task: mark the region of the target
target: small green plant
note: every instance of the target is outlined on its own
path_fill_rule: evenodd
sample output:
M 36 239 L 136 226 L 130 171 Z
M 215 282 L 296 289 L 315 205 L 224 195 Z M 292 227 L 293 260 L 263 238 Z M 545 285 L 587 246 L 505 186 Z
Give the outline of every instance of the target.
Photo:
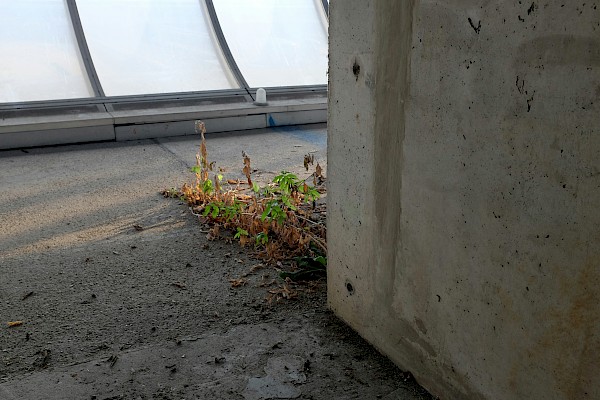
M 308 178 L 302 179 L 293 173 L 284 171 L 274 177 L 271 183 L 262 186 L 252 180 L 251 158 L 243 151 L 243 171 L 248 183 L 237 180 L 225 180 L 222 174 L 215 174 L 212 179 L 208 177 L 213 169 L 214 162 L 209 162 L 204 134 L 204 124 L 197 120 L 196 128 L 202 139 L 199 152 L 196 156 L 196 164 L 191 170 L 196 179 L 194 184 L 184 184 L 180 192 L 173 188 L 162 192 L 167 197 L 182 197 L 195 212 L 203 217 L 212 227 L 209 239 L 219 238 L 220 227 L 233 233 L 233 239 L 238 239 L 241 245 L 253 242 L 259 255 L 268 261 L 275 262 L 296 257 L 304 257 L 311 260 L 312 268 L 321 261 L 325 260 L 326 248 L 326 230 L 324 218 L 319 214 L 325 210 L 317 209 L 316 202 L 324 188 L 316 186 L 324 181 L 321 168 L 318 163 L 312 176 L 313 185 L 307 184 Z M 312 164 L 313 157 L 307 165 L 305 158 L 305 168 Z
M 215 219 L 220 215 L 222 204 L 216 203 L 208 203 L 204 209 L 202 215 L 206 217 L 206 216 L 210 216 L 211 218 Z
M 265 206 L 264 210 L 261 215 L 261 221 L 269 220 L 270 221 L 276 221 L 279 225 L 283 224 L 283 221 L 288 217 L 285 211 L 282 207 L 280 202 L 276 199 L 272 199 L 267 202 Z
M 283 193 L 288 195 L 295 191 L 297 191 L 300 184 L 300 182 L 296 175 L 290 172 L 282 171 L 281 174 L 274 177 L 273 182 L 278 185 L 279 190 Z
M 320 198 L 320 193 L 313 187 L 312 187 L 305 184 L 299 188 L 299 191 L 303 194 L 304 194 L 306 200 L 310 202 L 314 202 Z
M 179 198 L 180 196 L 179 190 L 178 190 L 175 188 L 171 188 L 163 191 L 163 195 L 166 197 L 173 198 Z
M 208 179 L 207 179 L 202 182 L 202 190 L 205 194 L 210 195 L 213 193 L 213 184 L 212 180 Z
M 293 204 L 293 199 L 286 195 L 282 195 L 280 198 L 282 204 L 288 208 L 289 210 L 296 211 L 297 209 Z
M 238 226 L 236 234 L 234 236 L 235 239 L 239 239 L 243 236 L 246 237 L 250 236 L 249 235 L 248 231 L 245 230 L 239 227 Z
M 244 203 L 239 202 L 241 201 L 234 200 L 233 204 L 228 206 L 225 206 L 223 215 L 227 223 L 234 219 L 239 217 L 243 211 L 245 207 Z
M 260 232 L 256 235 L 255 239 L 256 245 L 261 245 L 265 246 L 268 242 L 269 241 L 268 234 L 264 232 Z

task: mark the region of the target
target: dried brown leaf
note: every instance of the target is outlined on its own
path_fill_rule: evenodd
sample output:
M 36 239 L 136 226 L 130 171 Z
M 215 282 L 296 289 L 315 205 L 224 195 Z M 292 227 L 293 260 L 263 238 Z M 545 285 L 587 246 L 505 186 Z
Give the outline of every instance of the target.
M 219 237 L 220 226 L 216 224 L 210 230 L 208 234 L 207 235 L 207 239 L 212 241 L 218 239 Z
M 313 165 L 314 163 L 314 155 L 309 153 L 304 156 L 304 166 L 307 172 L 309 169 L 309 165 Z
M 214 176 L 215 189 L 218 194 L 221 190 L 220 182 L 217 175 Z
M 322 167 L 317 163 L 315 171 L 315 175 L 318 177 L 323 177 L 322 172 Z
M 272 280 L 264 280 L 257 286 L 260 287 L 267 287 L 272 285 L 276 283 L 276 280 L 274 279 L 270 279 Z
M 251 161 L 248 155 L 243 151 L 242 152 L 244 166 L 242 171 L 246 177 L 249 185 L 252 186 L 251 173 L 252 173 L 251 166 Z
M 283 299 L 287 300 L 296 299 L 298 296 L 298 291 L 290 287 L 289 283 L 288 281 L 282 286 L 268 291 L 269 295 L 267 297 L 267 303 L 271 304 L 274 301 L 279 301 Z
M 243 286 L 245 286 L 248 280 L 241 278 L 238 279 L 229 279 L 230 284 L 231 282 L 231 287 L 235 288 Z
M 265 267 L 265 265 L 261 263 L 260 263 L 258 264 L 257 264 L 251 267 L 250 272 L 252 273 L 256 271 Z
M 201 163 L 203 169 L 208 169 L 208 159 L 206 143 L 205 136 L 204 137 L 205 130 L 204 123 L 202 123 L 201 130 L 200 135 L 201 133 L 201 143 L 200 147 Z

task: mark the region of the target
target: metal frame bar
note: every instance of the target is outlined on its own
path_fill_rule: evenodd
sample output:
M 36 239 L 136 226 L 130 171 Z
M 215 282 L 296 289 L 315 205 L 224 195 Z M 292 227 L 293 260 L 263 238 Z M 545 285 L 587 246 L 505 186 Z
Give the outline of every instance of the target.
M 212 0 L 205 0 L 206 7 L 208 11 L 211 22 L 220 47 L 232 73 L 242 88 L 246 90 L 251 97 L 252 95 L 249 90 L 249 86 L 238 66 L 232 54 L 224 35 Z
M 286 86 L 266 87 L 263 88 L 267 91 L 267 97 L 269 93 L 285 94 L 288 93 L 292 94 L 295 93 L 305 93 L 309 92 L 320 93 L 326 94 L 328 90 L 328 86 L 325 84 L 323 85 L 316 85 L 294 86 Z
M 124 96 L 105 97 L 103 103 L 126 103 L 135 102 L 156 101 L 179 100 L 208 100 L 212 99 L 217 100 L 222 97 L 241 96 L 247 95 L 245 89 L 225 89 L 223 90 L 202 91 L 194 92 L 180 92 L 164 94 L 151 94 L 132 96 L 128 95 Z
M 104 97 L 105 95 L 90 54 L 89 50 L 83 29 L 75 0 L 66 0 L 71 20 L 72 26 L 74 30 L 81 56 L 92 88 L 96 97 Z
M 0 111 L 25 109 L 54 108 L 93 105 L 103 106 L 107 104 L 111 104 L 177 100 L 214 100 L 218 102 L 219 98 L 237 96 L 244 97 L 248 96 L 247 89 L 226 89 L 222 90 L 191 92 L 181 92 L 161 94 L 134 95 L 106 97 L 100 97 L 73 99 L 51 100 L 23 102 L 17 103 L 0 103 Z M 325 94 L 327 91 L 327 85 L 308 85 L 304 86 L 268 87 L 264 88 L 270 93 L 284 94 L 303 93 L 312 92 Z
M 329 17 L 329 4 L 328 0 L 322 0 L 322 3 L 326 16 Z
M 199 99 L 197 100 L 213 99 L 218 100 L 219 98 L 233 96 L 243 96 L 247 95 L 246 90 L 240 89 L 226 89 L 224 90 L 203 91 L 195 92 L 180 92 L 161 94 L 131 95 L 122 96 L 102 97 L 71 99 L 49 100 L 14 103 L 0 103 L 0 110 L 8 110 L 38 108 L 48 108 L 68 106 L 86 105 L 112 103 L 118 103 L 152 101 L 179 100 L 188 100 Z

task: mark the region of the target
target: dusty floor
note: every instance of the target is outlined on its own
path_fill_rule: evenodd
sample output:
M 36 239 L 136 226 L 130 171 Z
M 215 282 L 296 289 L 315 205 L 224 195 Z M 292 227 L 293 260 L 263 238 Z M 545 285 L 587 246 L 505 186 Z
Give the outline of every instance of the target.
M 299 299 L 270 306 L 265 303 L 266 289 L 259 285 L 275 277 L 273 269 L 260 269 L 248 276 L 249 285 L 232 289 L 228 279 L 242 276 L 258 263 L 236 245 L 207 240 L 196 218 L 179 201 L 161 198 L 159 191 L 187 180 L 199 140 L 187 138 L 96 144 L 0 152 L 0 380 L 0 399 L 258 399 L 281 398 L 324 399 L 431 399 L 428 394 L 328 311 L 324 283 L 302 293 Z M 326 134 L 323 126 L 208 135 L 209 157 L 230 171 L 227 176 L 238 174 L 243 149 L 251 156 L 259 177 L 266 180 L 282 169 L 302 172 L 302 155 L 311 151 L 325 167 Z M 6 322 L 22 320 L 24 325 L 9 328 Z

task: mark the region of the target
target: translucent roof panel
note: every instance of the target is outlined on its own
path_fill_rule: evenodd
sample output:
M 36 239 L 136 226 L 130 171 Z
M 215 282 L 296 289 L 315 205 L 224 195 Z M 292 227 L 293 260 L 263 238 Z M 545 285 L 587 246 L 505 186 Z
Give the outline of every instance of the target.
M 328 43 L 324 11 L 320 0 L 213 0 L 220 24 L 232 54 L 240 70 L 251 87 L 268 86 L 285 86 L 327 84 Z
M 77 5 L 88 46 L 101 84 L 107 96 L 178 92 L 226 89 L 238 87 L 233 77 L 228 71 L 209 24 L 207 15 L 199 0 L 77 0 Z
M 93 93 L 79 51 L 78 45 L 71 23 L 67 6 L 65 0 L 0 0 L 0 103 L 92 97 Z

